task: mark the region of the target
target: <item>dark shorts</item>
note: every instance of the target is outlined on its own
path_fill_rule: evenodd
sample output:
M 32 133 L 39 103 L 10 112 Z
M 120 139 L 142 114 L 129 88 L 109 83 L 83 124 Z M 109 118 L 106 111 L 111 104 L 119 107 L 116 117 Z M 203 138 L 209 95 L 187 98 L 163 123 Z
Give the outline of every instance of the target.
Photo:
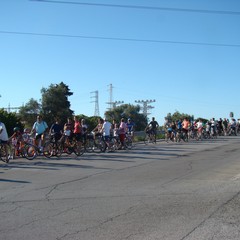
M 44 133 L 36 135 L 35 139 L 37 140 L 42 139 L 42 138 L 44 135 Z
M 74 136 L 77 141 L 81 141 L 82 139 L 82 134 L 80 133 L 75 133 Z
M 103 137 L 105 141 L 109 141 L 110 137 L 111 136 L 103 136 Z

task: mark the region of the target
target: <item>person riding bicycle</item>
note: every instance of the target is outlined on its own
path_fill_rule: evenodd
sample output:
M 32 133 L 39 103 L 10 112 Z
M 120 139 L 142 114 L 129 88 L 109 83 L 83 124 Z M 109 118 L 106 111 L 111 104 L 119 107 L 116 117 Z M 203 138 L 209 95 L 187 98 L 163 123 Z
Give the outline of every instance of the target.
M 237 127 L 237 123 L 235 119 L 233 118 L 231 118 L 230 125 L 231 131 L 236 137 L 237 133 L 236 128 Z
M 125 147 L 125 140 L 127 129 L 127 124 L 125 122 L 124 118 L 121 118 L 121 120 L 119 128 L 119 135 L 120 145 L 119 149 L 124 149 Z
M 184 135 L 185 133 L 185 135 L 188 140 L 188 134 L 190 126 L 190 120 L 189 122 L 188 118 L 184 118 L 183 122 L 182 123 L 182 131 Z
M 94 135 L 94 139 L 96 139 L 96 136 L 101 136 L 102 134 L 102 127 L 104 122 L 102 118 L 98 118 L 98 122 L 97 126 L 91 131 L 94 133 L 93 137 Z
M 217 132 L 217 124 L 215 120 L 215 118 L 212 118 L 210 121 L 211 125 L 211 129 L 210 132 L 211 130 L 211 135 L 214 136 L 216 136 Z
M 153 135 L 155 139 L 156 142 L 157 129 L 159 126 L 158 122 L 155 120 L 155 117 L 152 117 L 152 121 L 148 124 L 146 129 L 148 129 L 148 133 Z
M 74 117 L 74 125 L 73 134 L 76 140 L 79 142 L 83 140 L 82 137 L 82 127 L 81 123 L 79 119 L 79 117 L 75 116 Z
M 133 141 L 134 135 L 134 130 L 135 124 L 129 117 L 128 120 L 126 124 L 127 124 L 127 135 L 128 133 L 131 137 Z
M 24 141 L 22 132 L 21 132 L 19 127 L 14 127 L 13 132 L 14 130 L 14 132 L 10 138 L 8 140 L 9 143 L 13 145 L 15 150 L 14 149 L 15 153 L 14 151 L 15 156 L 19 156 L 19 150 L 23 144 Z
M 10 149 L 8 149 L 8 134 L 5 124 L 2 122 L 0 122 L 0 140 L 1 144 L 3 144 L 6 155 L 6 159 L 3 160 L 6 161 L 8 164 L 9 160 L 9 154 L 8 154 Z
M 81 119 L 82 133 L 82 138 L 85 145 L 87 139 L 88 127 L 86 123 L 85 119 Z
M 62 127 L 59 123 L 58 118 L 56 118 L 54 123 L 52 124 L 50 128 L 49 133 L 50 137 L 52 135 L 54 139 L 55 142 L 59 141 L 62 135 L 63 131 L 62 132 Z
M 38 115 L 37 117 L 37 121 L 33 124 L 32 131 L 30 132 L 35 133 L 35 145 L 41 149 L 41 148 L 44 144 L 45 139 L 45 135 L 48 129 L 48 126 L 46 122 L 44 121 L 43 120 L 41 115 Z M 41 141 L 41 146 L 39 146 L 40 144 L 40 139 Z

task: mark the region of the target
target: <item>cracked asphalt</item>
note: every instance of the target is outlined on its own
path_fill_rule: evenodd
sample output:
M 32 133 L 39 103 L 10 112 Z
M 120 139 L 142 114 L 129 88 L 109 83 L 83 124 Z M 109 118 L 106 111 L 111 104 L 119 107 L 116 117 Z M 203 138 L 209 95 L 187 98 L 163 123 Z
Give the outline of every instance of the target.
M 136 144 L 132 150 L 124 150 L 113 153 L 94 154 L 87 153 L 80 157 L 76 157 L 72 155 L 49 159 L 39 157 L 31 161 L 24 159 L 14 159 L 8 164 L 0 163 L 0 240 L 125 240 L 240 240 L 240 136 L 235 137 L 220 137 L 215 140 L 208 140 L 200 142 L 178 143 L 166 143 L 162 141 L 152 145 Z

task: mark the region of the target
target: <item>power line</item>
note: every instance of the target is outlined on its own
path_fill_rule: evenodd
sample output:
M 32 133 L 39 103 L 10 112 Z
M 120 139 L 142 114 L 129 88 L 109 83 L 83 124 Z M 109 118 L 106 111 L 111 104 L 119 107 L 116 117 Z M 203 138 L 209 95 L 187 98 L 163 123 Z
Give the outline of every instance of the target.
M 58 34 L 42 33 L 26 32 L 6 31 L 1 31 L 0 29 L 0 34 L 5 34 L 24 35 L 37 36 L 48 37 L 52 37 L 71 38 L 92 39 L 99 40 L 105 40 L 120 41 L 139 42 L 153 43 L 172 44 L 192 45 L 210 46 L 223 47 L 235 47 L 239 48 L 240 44 L 226 44 L 216 43 L 196 42 L 179 41 L 163 40 L 141 39 L 131 38 L 127 38 L 109 37 L 89 36 L 82 35 L 78 35 Z
M 240 15 L 240 12 L 236 11 L 232 11 L 214 10 L 194 9 L 177 8 L 161 7 L 156 7 L 136 5 L 124 5 L 114 4 L 94 3 L 79 2 L 69 1 L 63 1 L 43 0 L 29 0 L 29 1 L 45 3 L 65 4 L 70 4 L 86 6 L 105 7 L 124 8 L 138 9 L 147 10 L 155 10 L 166 11 L 185 12 L 193 12 L 197 13 L 214 14 L 236 15 Z

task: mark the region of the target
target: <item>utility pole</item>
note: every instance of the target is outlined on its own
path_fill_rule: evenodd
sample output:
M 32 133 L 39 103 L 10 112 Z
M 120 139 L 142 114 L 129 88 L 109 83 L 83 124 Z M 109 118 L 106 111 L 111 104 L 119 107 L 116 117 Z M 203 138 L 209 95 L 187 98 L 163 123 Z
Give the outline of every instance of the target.
M 113 87 L 111 83 L 109 86 L 108 84 L 109 88 L 109 102 L 106 103 L 109 105 L 108 111 L 109 109 L 111 111 L 113 108 Z
M 10 104 L 11 103 L 9 103 L 7 108 L 2 108 L 9 113 L 12 112 L 18 112 L 18 110 L 22 107 L 11 107 Z
M 117 101 L 113 102 L 113 109 L 116 108 L 117 105 L 122 104 L 125 102 L 123 101 Z
M 95 91 L 90 93 L 95 95 L 90 97 L 95 99 L 93 100 L 95 101 L 90 101 L 93 102 L 95 103 L 95 107 L 94 116 L 100 116 L 99 109 L 99 102 L 98 95 L 98 91 Z
M 154 107 L 150 105 L 147 105 L 154 102 L 156 102 L 155 98 L 154 100 L 135 100 L 136 103 L 141 103 L 143 106 L 141 108 L 143 111 L 143 115 L 147 117 L 147 115 L 151 114 L 147 111 L 150 109 L 153 109 Z
M 109 86 L 110 97 L 109 98 L 109 102 L 106 103 L 109 105 L 108 111 L 109 109 L 110 111 L 114 109 L 114 107 L 115 109 L 117 105 L 124 103 L 124 101 L 113 101 L 113 87 L 111 83 Z

